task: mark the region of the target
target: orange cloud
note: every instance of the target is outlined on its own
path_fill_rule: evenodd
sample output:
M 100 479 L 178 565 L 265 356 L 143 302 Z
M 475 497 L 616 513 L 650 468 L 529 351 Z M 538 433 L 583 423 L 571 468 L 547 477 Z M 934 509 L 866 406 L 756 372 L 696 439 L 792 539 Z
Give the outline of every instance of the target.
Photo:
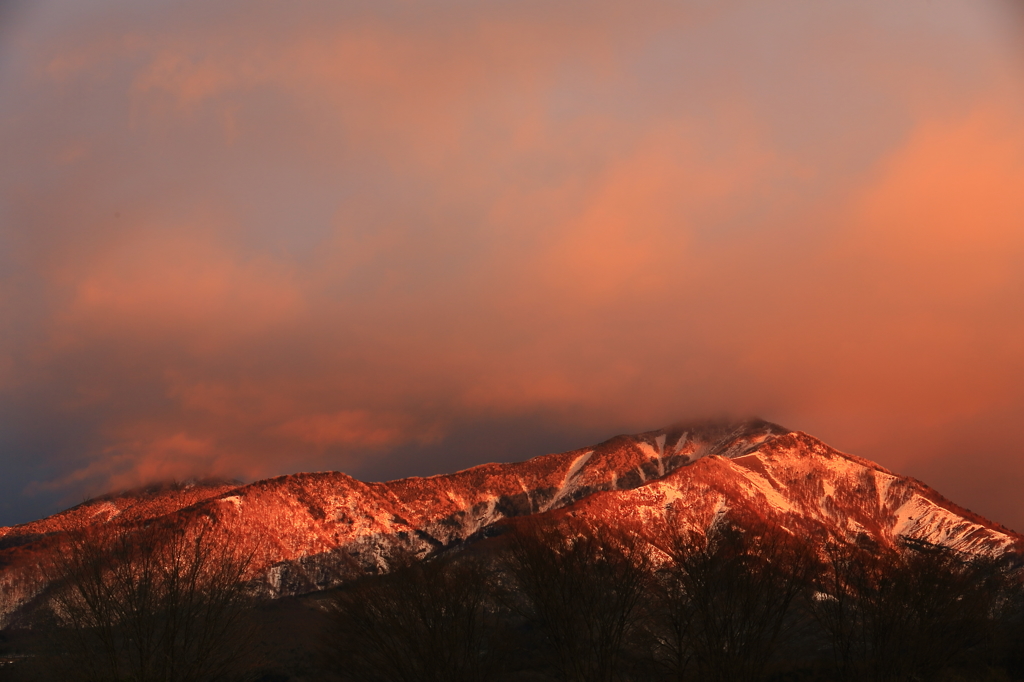
M 1024 249 L 1024 131 L 1019 124 L 1020 110 L 991 104 L 979 107 L 964 119 L 949 121 L 922 121 L 904 147 L 885 163 L 876 185 L 865 196 L 856 219 L 861 226 L 857 237 L 870 246 L 880 260 L 888 260 L 892 266 L 901 268 L 934 293 L 968 302 L 1006 286 L 1017 276 Z
M 1020 415 L 1022 323 L 1012 313 L 1021 303 L 1024 142 L 1019 124 L 1024 100 L 986 11 L 954 3 L 757 3 L 593 2 L 452 4 L 425 10 L 414 3 L 260 5 L 218 0 L 171 10 L 154 5 L 131 15 L 103 2 L 66 21 L 41 13 L 3 48 L 17 66 L 0 86 L 12 113 L 0 123 L 2 218 L 0 237 L 0 400 L 12 420 L 0 447 L 15 480 L 54 494 L 196 473 L 257 477 L 306 468 L 345 468 L 358 475 L 434 471 L 499 456 L 528 456 L 553 445 L 552 432 L 598 439 L 616 430 L 655 427 L 684 416 L 760 413 L 892 465 L 955 461 L 951 445 L 986 423 L 989 453 L 1012 450 L 1016 435 L 993 415 Z M 988 464 L 1000 463 L 1024 484 L 1024 469 L 991 453 Z
M 348 410 L 329 414 L 321 414 L 307 415 L 290 420 L 274 430 L 278 434 L 319 447 L 334 445 L 353 445 L 375 447 L 394 445 L 403 442 L 408 438 L 401 426 L 395 423 L 394 416 L 390 419 L 377 417 L 365 410 Z
M 154 481 L 183 480 L 195 475 L 225 473 L 217 470 L 215 461 L 218 457 L 213 444 L 208 440 L 193 438 L 183 432 L 151 440 L 135 439 L 119 443 L 105 452 L 105 457 L 94 460 L 58 479 L 30 486 L 30 492 L 61 490 L 84 485 L 92 489 L 98 480 L 103 489 L 129 489 Z
M 144 335 L 151 338 L 181 338 L 194 353 L 224 352 L 225 348 L 294 321 L 304 312 L 304 301 L 299 281 L 286 265 L 263 257 L 245 258 L 226 251 L 193 229 L 148 231 L 143 228 L 112 245 L 102 255 L 62 275 L 72 292 L 69 302 L 55 319 L 63 344 L 80 343 L 80 335 Z

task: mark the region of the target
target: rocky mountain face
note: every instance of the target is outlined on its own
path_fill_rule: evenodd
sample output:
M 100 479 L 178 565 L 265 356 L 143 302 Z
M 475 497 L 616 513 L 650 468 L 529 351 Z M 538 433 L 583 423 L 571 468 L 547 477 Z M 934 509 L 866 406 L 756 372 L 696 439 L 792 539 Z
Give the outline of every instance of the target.
M 494 534 L 505 518 L 568 514 L 592 524 L 658 529 L 671 525 L 703 530 L 725 516 L 738 523 L 767 523 L 818 541 L 870 541 L 886 547 L 905 537 L 945 545 L 965 552 L 995 554 L 1024 549 L 1024 537 L 955 505 L 919 481 L 892 473 L 875 463 L 837 451 L 811 436 L 760 420 L 736 424 L 692 424 L 611 439 L 592 447 L 505 464 L 486 464 L 452 474 L 368 484 L 338 472 L 293 474 L 242 485 L 220 482 L 160 487 L 94 499 L 41 521 L 0 529 L 0 627 L 17 619 L 44 588 L 38 568 L 50 552 L 59 551 L 67 533 L 118 520 L 133 524 L 161 522 L 180 528 L 209 522 L 220 542 L 254 550 L 254 574 L 269 596 L 297 594 L 330 587 L 355 572 L 380 570 L 397 550 L 425 556 L 448 547 L 464 545 Z

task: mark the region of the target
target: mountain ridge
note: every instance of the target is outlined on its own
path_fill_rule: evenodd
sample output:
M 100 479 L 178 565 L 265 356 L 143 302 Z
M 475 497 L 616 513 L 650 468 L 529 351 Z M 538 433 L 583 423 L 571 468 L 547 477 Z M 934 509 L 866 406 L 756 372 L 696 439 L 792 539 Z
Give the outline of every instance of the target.
M 501 531 L 505 519 L 562 514 L 584 515 L 594 525 L 664 527 L 672 524 L 702 531 L 720 515 L 772 524 L 820 542 L 870 541 L 888 547 L 905 537 L 942 544 L 967 552 L 993 554 L 1024 549 L 1024 537 L 953 503 L 924 484 L 857 456 L 839 452 L 811 435 L 760 420 L 737 423 L 680 423 L 663 429 L 610 438 L 596 445 L 510 463 L 485 463 L 453 473 L 366 483 L 341 472 L 296 473 L 238 485 L 224 481 L 100 497 L 41 520 L 0 529 L 0 591 L 8 597 L 0 625 L 28 607 L 45 586 L 31 583 L 31 571 L 71 533 L 121 520 L 134 524 L 159 522 L 186 529 L 207 521 L 223 541 L 254 548 L 256 577 L 271 598 L 329 588 L 355 573 L 385 570 L 396 552 L 424 557 L 444 549 L 467 545 Z

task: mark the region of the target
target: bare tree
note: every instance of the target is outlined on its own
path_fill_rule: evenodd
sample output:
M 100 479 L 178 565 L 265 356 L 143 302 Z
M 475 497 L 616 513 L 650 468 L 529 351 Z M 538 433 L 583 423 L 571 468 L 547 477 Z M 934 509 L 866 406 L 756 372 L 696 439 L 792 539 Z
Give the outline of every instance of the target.
M 647 638 L 651 645 L 651 656 L 660 668 L 667 672 L 670 679 L 681 681 L 688 679 L 688 674 L 693 670 L 695 654 L 692 638 L 694 623 L 694 611 L 692 603 L 676 566 L 669 564 L 656 571 L 651 584 L 652 600 L 648 610 L 649 618 L 644 621 Z
M 56 553 L 52 564 L 44 569 L 53 584 L 51 603 L 57 626 L 56 640 L 62 653 L 57 658 L 65 678 L 96 682 L 119 680 L 135 682 L 200 682 L 231 679 L 237 664 L 249 655 L 254 633 L 247 612 L 250 602 L 245 582 L 253 555 L 214 540 L 211 521 L 205 519 L 184 528 L 155 524 L 144 527 L 115 523 L 85 530 L 71 538 L 62 552 Z
M 808 562 L 805 547 L 786 533 L 764 528 L 744 531 L 730 525 L 722 525 L 705 533 L 678 533 L 669 549 L 671 560 L 660 575 L 661 607 L 657 612 L 660 622 L 661 659 L 678 680 L 688 679 L 691 667 L 695 667 L 701 679 L 725 682 L 761 679 L 780 644 L 793 611 L 792 606 L 804 588 Z
M 1012 679 L 1024 679 L 1024 556 L 1016 552 L 1004 554 L 1004 573 L 1006 577 L 1003 594 L 998 608 L 997 639 L 998 653 L 1003 660 Z
M 363 682 L 482 682 L 490 679 L 496 663 L 495 644 L 492 637 L 495 618 L 494 606 L 489 597 L 488 575 L 484 564 L 472 557 L 439 557 L 428 561 L 401 556 L 388 574 L 363 578 L 339 590 L 333 597 L 324 650 L 328 667 L 342 679 Z
M 826 551 L 826 560 L 816 578 L 818 597 L 811 606 L 819 622 L 831 637 L 837 671 L 843 680 L 872 680 L 876 682 L 894 682 L 933 678 L 943 669 L 993 636 L 997 607 L 1006 577 L 1000 560 L 964 554 L 937 545 L 907 541 L 895 551 L 833 546 Z
M 609 682 L 617 677 L 622 669 L 626 644 L 639 624 L 642 601 L 651 577 L 651 566 L 647 544 L 635 533 L 604 528 L 590 529 L 579 523 L 529 521 L 519 525 L 511 535 L 505 564 L 517 590 L 519 611 L 541 632 L 552 657 L 552 666 L 559 679 L 574 682 Z

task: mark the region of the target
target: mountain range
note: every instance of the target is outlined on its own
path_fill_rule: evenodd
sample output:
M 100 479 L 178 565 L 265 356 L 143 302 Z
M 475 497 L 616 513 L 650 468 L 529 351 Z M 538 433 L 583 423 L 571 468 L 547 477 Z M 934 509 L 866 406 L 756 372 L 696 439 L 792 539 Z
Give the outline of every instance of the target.
M 1024 536 L 960 507 L 926 485 L 859 457 L 839 452 L 812 436 L 762 420 L 737 423 L 690 423 L 639 434 L 618 436 L 593 446 L 518 462 L 485 464 L 455 473 L 382 482 L 364 482 L 340 472 L 298 473 L 244 484 L 216 481 L 170 484 L 99 497 L 41 520 L 0 529 L 0 628 L 17 622 L 45 588 L 38 568 L 51 552 L 59 551 L 69 533 L 118 521 L 132 525 L 159 522 L 183 528 L 207 522 L 222 542 L 254 549 L 254 574 L 269 598 L 313 592 L 336 585 L 353 571 L 380 571 L 398 551 L 421 556 L 468 545 L 500 532 L 507 518 L 570 515 L 595 526 L 705 529 L 725 517 L 738 524 L 767 524 L 818 542 L 870 542 L 889 547 L 905 538 L 943 545 L 963 552 L 993 555 L 1024 549 Z

